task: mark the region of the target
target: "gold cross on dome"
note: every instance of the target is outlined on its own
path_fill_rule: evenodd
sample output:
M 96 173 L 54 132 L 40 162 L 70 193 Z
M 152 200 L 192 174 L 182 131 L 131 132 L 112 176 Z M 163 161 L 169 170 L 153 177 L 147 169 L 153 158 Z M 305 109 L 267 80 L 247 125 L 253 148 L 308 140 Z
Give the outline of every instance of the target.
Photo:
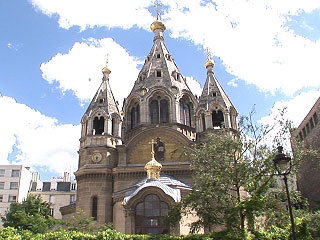
M 161 5 L 158 0 L 156 0 L 154 6 L 156 9 L 157 19 L 159 17 L 160 19 L 160 9 Z
M 153 139 L 148 143 L 151 144 L 151 152 L 153 158 L 155 153 L 154 150 L 154 144 L 158 143 Z
M 109 53 L 107 53 L 106 56 L 106 67 L 107 67 L 109 59 Z
M 207 60 L 211 60 L 211 54 L 208 47 L 205 49 L 207 56 Z

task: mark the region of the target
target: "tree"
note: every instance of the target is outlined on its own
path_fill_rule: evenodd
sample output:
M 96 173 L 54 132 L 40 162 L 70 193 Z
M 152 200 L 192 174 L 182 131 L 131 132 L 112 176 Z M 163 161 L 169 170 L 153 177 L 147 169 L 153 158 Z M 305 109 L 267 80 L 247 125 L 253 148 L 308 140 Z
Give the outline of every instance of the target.
M 22 203 L 11 203 L 9 210 L 3 218 L 2 216 L 3 226 L 6 227 L 11 227 L 15 228 L 19 230 L 29 230 L 35 233 L 43 233 L 48 232 L 51 227 L 57 222 L 50 214 L 50 203 L 43 201 L 40 196 L 33 195 L 29 195 Z
M 253 125 L 253 112 L 247 117 L 242 117 L 240 121 L 240 127 L 239 131 L 234 131 L 224 128 L 213 134 L 207 136 L 207 142 L 191 148 L 187 151 L 191 161 L 191 167 L 193 174 L 194 185 L 192 192 L 182 199 L 181 203 L 171 208 L 169 215 L 173 219 L 170 224 L 174 224 L 181 220 L 181 214 L 197 213 L 198 221 L 191 224 L 191 230 L 195 231 L 201 228 L 205 228 L 212 232 L 214 226 L 219 225 L 223 225 L 232 230 L 244 233 L 246 219 L 249 227 L 253 232 L 255 225 L 255 220 L 260 216 L 267 217 L 266 213 L 271 210 L 274 213 L 280 213 L 284 209 L 279 198 L 279 191 L 275 192 L 271 191 L 276 183 L 274 176 L 275 171 L 272 160 L 275 155 L 275 149 L 277 145 L 281 145 L 290 138 L 291 122 L 284 119 L 284 114 L 285 110 L 282 110 L 272 126 Z M 272 137 L 272 141 L 267 142 L 269 136 L 275 128 L 277 133 Z M 294 171 L 300 159 L 294 158 Z M 180 213 L 180 217 L 178 217 L 177 211 Z

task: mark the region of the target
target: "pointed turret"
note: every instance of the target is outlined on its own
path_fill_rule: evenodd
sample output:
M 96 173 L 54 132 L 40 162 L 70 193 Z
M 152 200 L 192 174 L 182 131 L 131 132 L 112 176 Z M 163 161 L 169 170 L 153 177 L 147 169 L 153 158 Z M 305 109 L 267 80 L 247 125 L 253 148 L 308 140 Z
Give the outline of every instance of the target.
M 235 108 L 229 98 L 220 84 L 214 75 L 213 68 L 215 64 L 208 56 L 205 66 L 207 70 L 207 76 L 205 84 L 201 95 L 199 99 L 199 102 L 197 110 L 197 124 L 198 122 L 197 132 L 203 132 L 210 129 L 218 129 L 222 127 L 237 129 L 237 125 L 236 118 L 238 114 Z
M 106 65 L 102 70 L 103 77 L 100 85 L 95 95 L 85 113 L 82 119 L 82 137 L 93 135 L 104 135 L 116 138 L 116 141 L 112 142 L 112 144 L 106 144 L 115 146 L 114 145 L 121 142 L 120 137 L 121 123 L 121 119 L 120 114 L 118 108 L 118 104 L 115 100 L 109 82 L 109 76 L 111 72 Z

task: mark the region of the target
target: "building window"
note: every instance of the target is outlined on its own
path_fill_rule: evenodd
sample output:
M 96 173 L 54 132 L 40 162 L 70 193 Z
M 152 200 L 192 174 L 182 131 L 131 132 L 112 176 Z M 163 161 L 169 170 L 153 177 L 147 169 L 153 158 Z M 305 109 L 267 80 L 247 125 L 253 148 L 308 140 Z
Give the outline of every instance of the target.
M 131 108 L 131 129 L 132 129 L 138 126 L 140 122 L 140 108 L 139 104 L 136 106 Z
M 313 116 L 314 121 L 315 125 L 318 124 L 319 121 L 318 118 L 316 111 Z
M 17 190 L 18 188 L 18 182 L 10 182 L 10 190 Z
M 185 103 L 184 101 L 180 101 L 180 123 L 188 126 L 191 126 L 191 117 L 190 108 L 189 104 Z
M 162 76 L 161 71 L 162 70 L 156 70 L 156 77 L 161 77 Z
M 4 189 L 4 185 L 5 183 L 4 182 L 0 182 L 0 189 Z
M 76 190 L 76 183 L 71 183 L 71 190 Z
M 98 199 L 95 195 L 93 198 L 92 196 L 92 211 L 91 215 L 95 221 L 97 220 L 98 204 Z
M 70 204 L 74 203 L 76 200 L 76 195 L 70 195 Z
M 151 123 L 153 124 L 164 123 L 168 123 L 169 121 L 169 112 L 168 101 L 160 98 L 162 100 L 152 100 L 150 104 L 150 111 Z
M 299 138 L 301 142 L 303 139 L 302 132 L 299 132 Z
M 3 202 L 3 195 L 0 195 L 0 202 Z
M 4 169 L 0 169 L 0 177 L 4 177 L 5 175 L 5 170 Z
M 19 177 L 20 173 L 20 170 L 12 170 L 11 178 L 12 177 Z
M 162 55 L 158 54 L 157 53 L 156 58 L 160 58 L 161 56 Z
M 309 122 L 308 124 L 307 122 L 306 126 L 307 134 L 311 133 L 310 132 Z
M 202 131 L 205 131 L 206 129 L 205 115 L 203 112 L 201 115 L 202 127 Z
M 9 195 L 8 202 L 16 202 L 17 198 L 15 195 Z
M 313 119 L 312 117 L 309 121 L 309 123 L 312 130 L 314 128 L 314 124 Z
M 144 201 L 137 204 L 135 210 L 135 234 L 168 234 L 170 229 L 166 226 L 164 222 L 165 218 L 168 213 L 168 204 L 160 200 L 157 195 L 152 194 L 145 197 Z
M 212 114 L 212 121 L 213 127 L 222 127 L 223 121 L 224 123 L 224 118 L 223 114 L 221 110 L 217 110 L 219 111 L 213 111 Z
M 306 131 L 305 126 L 302 130 L 303 134 L 303 138 L 305 138 L 307 134 Z
M 54 213 L 54 209 L 52 208 L 50 208 L 50 214 L 53 218 Z
M 49 202 L 53 204 L 55 203 L 55 196 L 54 195 L 50 195 L 49 198 Z
M 104 132 L 104 117 L 100 116 L 102 117 L 95 117 L 93 121 L 93 135 L 102 135 Z

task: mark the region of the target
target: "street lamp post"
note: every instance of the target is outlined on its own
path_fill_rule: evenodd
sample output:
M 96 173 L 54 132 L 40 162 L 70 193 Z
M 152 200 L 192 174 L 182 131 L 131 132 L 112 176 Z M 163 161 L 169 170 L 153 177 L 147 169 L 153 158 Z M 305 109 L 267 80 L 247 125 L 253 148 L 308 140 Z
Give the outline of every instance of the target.
M 290 173 L 292 165 L 290 156 L 286 156 L 283 152 L 282 154 L 283 148 L 284 147 L 280 146 L 276 149 L 278 149 L 278 153 L 273 160 L 274 162 L 275 167 L 279 175 L 283 176 L 283 178 L 285 185 L 288 203 L 289 212 L 290 218 L 291 223 L 292 235 L 293 240 L 297 240 L 296 237 L 294 220 L 290 198 L 289 192 L 287 179 L 287 175 Z

